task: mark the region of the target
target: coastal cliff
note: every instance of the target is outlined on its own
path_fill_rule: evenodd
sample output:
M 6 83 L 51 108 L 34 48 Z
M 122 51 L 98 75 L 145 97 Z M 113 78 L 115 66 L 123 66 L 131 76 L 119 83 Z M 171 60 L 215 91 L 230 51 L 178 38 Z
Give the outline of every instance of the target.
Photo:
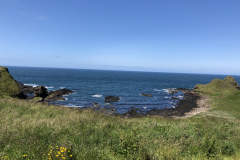
M 38 87 L 27 86 L 19 82 L 18 82 L 11 76 L 7 67 L 4 67 L 0 66 L 0 97 L 9 97 L 25 99 L 34 99 L 34 101 L 54 101 L 65 100 L 65 98 L 63 98 L 63 95 L 67 95 L 73 93 L 73 91 L 66 89 L 62 89 L 54 91 L 48 92 L 47 88 L 44 86 L 36 86 Z
M 9 72 L 8 68 L 4 67 L 1 67 L 0 65 L 0 96 L 3 97 L 9 96 L 12 97 L 25 98 L 25 97 L 17 83 L 9 73 Z

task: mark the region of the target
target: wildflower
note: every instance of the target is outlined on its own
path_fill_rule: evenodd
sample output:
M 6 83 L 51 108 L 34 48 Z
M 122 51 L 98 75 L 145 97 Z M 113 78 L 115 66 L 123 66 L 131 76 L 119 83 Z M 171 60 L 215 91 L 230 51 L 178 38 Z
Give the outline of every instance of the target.
M 72 155 L 69 156 L 72 157 Z

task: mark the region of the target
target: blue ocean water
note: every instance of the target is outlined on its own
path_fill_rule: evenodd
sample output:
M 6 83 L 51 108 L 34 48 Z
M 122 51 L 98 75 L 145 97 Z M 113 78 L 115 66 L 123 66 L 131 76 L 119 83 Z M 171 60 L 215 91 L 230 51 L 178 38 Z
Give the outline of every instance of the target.
M 197 84 L 207 84 L 213 79 L 217 78 L 222 79 L 226 77 L 226 75 L 189 74 L 171 73 L 147 72 L 119 71 L 93 70 L 73 69 L 40 68 L 30 67 L 8 67 L 11 75 L 18 81 L 24 84 L 35 86 L 42 85 L 47 87 L 49 91 L 64 88 L 66 88 L 74 91 L 74 93 L 66 96 L 67 100 L 65 101 L 52 102 L 53 104 L 57 104 L 74 107 L 80 107 L 91 106 L 95 103 L 98 103 L 103 106 L 111 106 L 116 108 L 118 113 L 126 112 L 132 107 L 139 108 L 144 111 L 161 108 L 161 109 L 175 107 L 178 101 L 170 97 L 177 97 L 182 98 L 182 93 L 177 93 L 172 95 L 167 92 L 167 89 L 176 88 L 185 88 L 192 89 Z M 105 97 L 110 95 L 114 96 L 118 96 L 122 99 L 118 102 L 111 102 L 109 105 L 104 102 Z M 141 93 L 145 93 L 153 95 L 153 97 L 147 97 L 141 96 Z M 240 84 L 240 76 L 233 76 L 239 84 Z

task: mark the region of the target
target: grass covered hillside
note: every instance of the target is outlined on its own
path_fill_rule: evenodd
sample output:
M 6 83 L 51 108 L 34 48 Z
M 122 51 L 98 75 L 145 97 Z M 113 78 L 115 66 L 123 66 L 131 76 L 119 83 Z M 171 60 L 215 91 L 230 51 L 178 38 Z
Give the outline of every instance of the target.
M 12 77 L 9 73 L 8 68 L 4 67 L 1 67 L 0 65 L 0 97 L 10 96 L 13 97 L 19 97 L 23 94 L 21 94 L 21 90 L 18 85 L 17 83 Z
M 126 118 L 107 116 L 91 110 L 85 110 L 54 106 L 50 105 L 11 98 L 0 98 L 0 159 L 41 159 L 45 160 L 50 159 L 145 159 L 149 160 L 154 159 L 158 160 L 167 159 L 240 159 L 240 91 L 233 85 L 228 80 L 213 80 L 210 84 L 204 85 L 196 85 L 195 91 L 205 95 L 211 99 L 210 103 L 211 109 L 204 113 L 199 114 L 190 118 L 182 119 L 167 119 L 156 116 L 139 118 Z

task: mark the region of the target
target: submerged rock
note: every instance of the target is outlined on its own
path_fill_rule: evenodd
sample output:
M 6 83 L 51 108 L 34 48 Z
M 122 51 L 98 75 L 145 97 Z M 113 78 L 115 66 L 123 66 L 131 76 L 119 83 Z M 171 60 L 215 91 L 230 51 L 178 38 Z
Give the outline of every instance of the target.
M 119 101 L 121 99 L 119 97 L 115 96 L 107 96 L 106 98 L 105 96 L 105 101 L 108 102 L 112 102 Z
M 154 96 L 150 94 L 146 94 L 142 93 L 141 95 L 147 97 L 152 97 Z
M 10 74 L 8 68 L 0 66 L 0 97 L 8 96 L 12 97 L 16 97 L 24 99 L 26 98 L 24 94 L 22 92 L 19 86 L 18 85 L 17 80 L 16 82 Z

